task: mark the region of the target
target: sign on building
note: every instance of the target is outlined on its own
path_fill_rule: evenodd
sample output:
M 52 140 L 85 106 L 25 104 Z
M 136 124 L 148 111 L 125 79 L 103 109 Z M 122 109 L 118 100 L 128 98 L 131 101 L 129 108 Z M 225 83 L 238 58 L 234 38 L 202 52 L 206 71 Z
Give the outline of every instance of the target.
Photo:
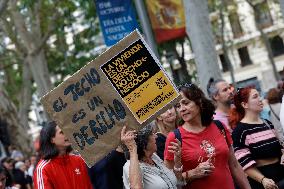
M 101 27 L 106 45 L 108 46 L 112 46 L 131 32 L 137 28 L 138 28 L 138 24 L 136 20 L 136 15 L 132 5 L 132 1 L 130 0 L 95 0 L 96 6 L 96 8 L 100 22 Z

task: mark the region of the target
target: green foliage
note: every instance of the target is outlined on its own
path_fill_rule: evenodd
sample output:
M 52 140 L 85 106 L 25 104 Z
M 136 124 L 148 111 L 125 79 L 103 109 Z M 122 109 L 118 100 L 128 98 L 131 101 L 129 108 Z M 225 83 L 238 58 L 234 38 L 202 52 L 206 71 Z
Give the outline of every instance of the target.
M 96 15 L 95 5 L 93 0 L 44 0 L 40 5 L 38 0 L 20 0 L 17 8 L 25 20 L 27 30 L 34 31 L 39 21 L 40 25 L 40 36 L 50 35 L 49 40 L 44 44 L 43 48 L 50 73 L 55 79 L 55 86 L 59 84 L 66 76 L 71 75 L 97 56 L 94 53 L 94 48 L 100 45 L 102 45 L 99 40 L 100 29 L 98 19 Z M 20 57 L 18 52 L 23 53 L 21 49 L 13 48 L 7 49 L 7 42 L 3 42 L 9 37 L 0 32 L 1 45 L 0 48 L 0 60 L 7 60 L 5 61 L 1 61 L 0 68 L 5 67 L 4 74 L 5 72 L 5 87 L 13 101 L 18 105 L 19 100 L 19 95 L 22 83 L 22 63 L 24 57 Z M 6 20 L 10 20 L 10 14 L 5 14 L 4 16 Z M 17 36 L 16 32 L 13 28 L 11 35 Z M 18 66 L 7 66 L 13 64 Z M 8 44 L 13 45 L 13 41 Z
M 4 74 L 5 81 L 3 85 L 7 92 L 11 98 L 12 101 L 17 105 L 19 104 L 19 100 L 18 98 L 21 91 L 20 91 L 22 83 L 22 69 L 21 65 L 17 64 L 17 63 L 21 61 L 13 51 L 5 50 L 0 53 L 1 67 Z
M 192 75 L 188 73 L 187 68 L 187 67 L 190 62 L 191 61 L 188 62 L 186 61 L 184 56 L 185 52 L 181 53 L 178 53 L 177 50 L 177 46 L 183 46 L 182 48 L 184 49 L 184 45 L 188 40 L 188 44 L 186 45 L 190 45 L 190 41 L 185 37 L 181 38 L 179 38 L 172 40 L 159 44 L 158 49 L 160 56 L 164 56 L 170 61 L 174 61 L 172 60 L 177 59 L 179 62 L 181 66 L 182 67 L 176 70 L 173 67 L 173 65 L 170 65 L 171 70 L 173 78 L 174 83 L 177 85 L 187 82 L 191 82 L 192 76 Z M 173 64 L 173 62 L 168 62 L 171 64 Z

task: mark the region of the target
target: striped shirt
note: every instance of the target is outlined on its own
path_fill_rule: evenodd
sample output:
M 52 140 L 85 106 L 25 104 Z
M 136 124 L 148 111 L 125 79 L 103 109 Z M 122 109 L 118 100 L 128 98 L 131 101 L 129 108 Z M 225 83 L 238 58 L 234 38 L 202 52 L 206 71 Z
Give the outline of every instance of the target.
M 268 126 L 264 123 L 260 124 L 252 124 L 239 122 L 234 130 L 232 134 L 233 144 L 236 158 L 237 158 L 240 164 L 243 168 L 245 170 L 255 164 L 257 162 L 254 160 L 281 157 L 281 151 L 282 147 L 279 141 L 276 137 L 274 127 L 267 119 Z

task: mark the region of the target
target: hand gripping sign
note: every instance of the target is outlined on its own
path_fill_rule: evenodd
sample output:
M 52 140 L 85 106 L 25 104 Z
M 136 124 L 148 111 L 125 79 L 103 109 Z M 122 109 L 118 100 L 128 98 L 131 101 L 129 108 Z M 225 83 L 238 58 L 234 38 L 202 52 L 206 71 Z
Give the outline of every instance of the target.
M 55 120 L 64 133 L 72 143 L 73 148 L 79 152 L 89 167 L 109 153 L 113 149 L 117 147 L 120 142 L 120 133 L 122 126 L 126 124 L 130 127 L 137 130 L 149 123 L 177 101 L 179 96 L 178 92 L 163 70 L 157 59 L 149 48 L 139 32 L 136 30 L 88 64 L 43 97 L 41 101 L 45 109 L 53 120 Z

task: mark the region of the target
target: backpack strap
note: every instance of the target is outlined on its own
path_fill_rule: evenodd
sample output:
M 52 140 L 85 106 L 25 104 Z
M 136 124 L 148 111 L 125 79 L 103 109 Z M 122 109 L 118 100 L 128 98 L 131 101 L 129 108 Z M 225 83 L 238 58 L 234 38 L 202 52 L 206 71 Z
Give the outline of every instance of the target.
M 228 147 L 230 148 L 230 145 L 228 144 L 230 144 L 228 140 L 224 126 L 221 121 L 217 120 L 213 120 L 213 121 L 217 127 L 218 128 L 225 139 Z
M 177 127 L 173 132 L 174 132 L 175 136 L 175 138 L 179 140 L 181 144 L 182 147 L 182 139 L 180 131 Z
M 277 115 L 273 109 L 269 103 L 269 106 L 271 111 L 278 121 L 280 121 L 280 119 L 278 115 Z

